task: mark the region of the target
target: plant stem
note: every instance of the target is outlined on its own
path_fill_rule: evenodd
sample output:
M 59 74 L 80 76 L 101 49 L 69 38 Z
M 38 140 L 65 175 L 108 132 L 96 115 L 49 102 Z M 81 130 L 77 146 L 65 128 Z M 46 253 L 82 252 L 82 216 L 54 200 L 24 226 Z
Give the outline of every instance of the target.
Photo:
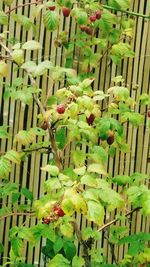
M 118 217 L 117 219 L 115 219 L 107 223 L 100 227 L 97 231 L 100 232 L 102 231 L 106 228 L 110 226 L 120 220 Z M 131 214 L 141 209 L 141 207 L 137 207 L 139 208 L 136 208 L 132 210 L 125 214 L 123 215 L 126 217 L 130 216 Z
M 118 264 L 115 253 L 114 248 L 114 246 L 110 241 L 109 239 L 105 234 L 104 237 L 107 241 L 110 247 L 111 252 L 112 256 L 112 261 L 114 261 L 116 265 Z
M 29 153 L 38 151 L 44 149 L 48 151 L 48 152 L 51 151 L 51 147 L 36 147 L 38 148 L 29 149 L 25 149 L 17 151 L 16 152 L 20 153 L 24 152 L 25 153 Z M 6 154 L 8 152 L 0 152 L 0 156 L 2 156 Z
M 20 8 L 30 5 L 35 5 L 43 2 L 43 0 L 41 0 L 34 2 L 30 3 L 26 3 L 21 5 L 18 5 L 14 7 L 5 13 L 8 14 L 9 14 L 19 8 Z
M 119 12 L 120 12 L 133 16 L 142 17 L 146 19 L 150 19 L 150 16 L 139 13 L 129 11 L 115 8 L 116 7 L 112 7 L 107 5 L 103 5 L 101 6 L 105 9 L 113 10 Z
M 0 217 L 0 220 L 2 220 L 8 217 L 13 216 L 35 216 L 35 212 L 21 212 L 23 213 L 19 212 L 12 212 L 14 213 L 10 213 L 6 215 Z
M 90 267 L 89 255 L 88 251 L 88 247 L 85 242 L 82 238 L 81 231 L 80 231 L 76 222 L 74 222 L 74 229 L 76 233 L 79 243 L 81 243 L 81 244 L 83 247 L 83 254 L 85 255 L 82 255 L 85 261 L 85 267 Z

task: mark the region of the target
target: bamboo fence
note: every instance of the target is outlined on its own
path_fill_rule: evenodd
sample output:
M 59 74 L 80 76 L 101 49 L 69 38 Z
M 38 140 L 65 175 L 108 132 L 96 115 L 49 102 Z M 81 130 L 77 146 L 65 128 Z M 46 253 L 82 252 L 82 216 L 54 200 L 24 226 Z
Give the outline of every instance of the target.
M 135 17 L 135 30 L 132 42 L 132 46 L 135 52 L 135 57 L 132 59 L 127 59 L 123 60 L 121 67 L 109 63 L 106 55 L 96 70 L 96 78 L 94 84 L 94 90 L 101 90 L 106 91 L 111 85 L 111 79 L 117 75 L 122 75 L 125 79 L 130 89 L 131 96 L 136 100 L 141 93 L 145 93 L 150 94 L 149 80 L 150 76 L 150 28 L 149 21 L 141 17 Z M 127 124 L 124 131 L 131 149 L 130 153 L 117 153 L 114 159 L 110 158 L 107 167 L 109 172 L 114 175 L 121 174 L 129 175 L 136 171 L 148 174 L 150 174 L 150 145 L 149 147 L 150 138 L 146 119 L 145 124 L 136 129 Z M 13 137 L 19 130 L 36 126 L 38 110 L 36 105 L 25 106 L 18 101 L 14 101 L 10 100 L 6 101 L 3 100 L 4 89 L 1 82 L 0 97 L 0 124 L 4 124 L 9 125 L 9 132 L 10 140 L 1 140 L 0 147 L 1 151 L 5 151 L 11 149 L 13 145 L 12 143 Z M 39 198 L 43 193 L 43 183 L 46 178 L 45 172 L 41 172 L 40 167 L 47 164 L 48 156 L 33 152 L 21 166 L 14 166 L 11 175 L 10 180 L 20 183 L 20 187 L 27 187 L 33 192 L 35 199 Z M 48 59 L 57 65 L 64 66 L 64 49 L 53 46 L 55 38 L 57 38 L 58 32 L 56 31 L 52 34 L 46 30 L 41 22 L 41 16 L 37 19 L 38 28 L 38 32 L 35 39 L 42 44 L 42 50 L 34 53 L 26 52 L 26 59 L 37 59 L 40 61 Z M 9 254 L 9 242 L 8 233 L 11 226 L 20 225 L 25 222 L 26 226 L 34 226 L 36 222 L 35 218 L 26 218 L 23 216 L 12 216 L 0 222 L 0 240 L 4 245 L 5 249 L 2 255 L 4 261 L 1 260 L 1 264 L 5 263 Z M 9 31 L 9 39 L 14 37 L 20 42 L 24 42 L 32 39 L 33 35 L 32 30 L 27 31 L 17 24 L 10 18 L 9 27 L 4 26 L 2 30 Z M 150 218 L 145 219 L 139 212 L 132 215 L 131 221 L 129 229 L 129 233 L 133 233 L 142 231 L 150 232 Z M 27 246 L 23 251 L 28 263 L 33 263 L 37 266 L 44 267 L 43 259 L 40 251 L 42 242 L 36 248 L 32 249 Z M 150 5 L 149 0 L 132 0 L 130 10 L 135 12 L 139 12 L 148 15 L 150 11 Z M 52 95 L 58 88 L 59 84 L 53 86 L 50 77 L 44 76 L 39 79 L 40 88 L 42 88 L 42 97 L 46 96 L 46 91 L 51 90 Z M 70 37 L 76 35 L 76 26 L 69 17 L 65 20 L 61 15 L 59 30 L 65 30 L 69 32 Z M 103 243 L 104 252 L 111 264 L 111 252 L 107 241 L 102 239 L 96 244 L 99 248 Z M 33 6 L 25 6 L 14 11 L 14 12 L 32 17 Z M 127 250 L 127 246 L 115 246 L 115 252 L 118 260 L 121 259 Z M 10 83 L 18 76 L 18 72 L 14 71 L 14 66 L 10 64 L 9 74 L 6 81 Z M 69 154 L 74 145 L 73 144 L 65 150 L 65 167 L 71 164 Z M 81 228 L 87 226 L 87 221 L 83 218 L 79 216 L 77 220 Z M 21 5 L 26 3 L 26 0 L 16 0 L 13 5 Z M 7 11 L 9 7 L 5 7 L 2 0 L 0 2 L 0 10 L 4 7 Z M 145 112 L 145 108 L 137 106 L 137 111 Z M 112 212 L 109 219 L 114 218 L 114 214 Z M 25 199 L 22 197 L 21 202 L 24 203 Z M 33 0 L 28 0 L 28 2 L 33 2 Z M 9 199 L 6 201 L 9 203 Z

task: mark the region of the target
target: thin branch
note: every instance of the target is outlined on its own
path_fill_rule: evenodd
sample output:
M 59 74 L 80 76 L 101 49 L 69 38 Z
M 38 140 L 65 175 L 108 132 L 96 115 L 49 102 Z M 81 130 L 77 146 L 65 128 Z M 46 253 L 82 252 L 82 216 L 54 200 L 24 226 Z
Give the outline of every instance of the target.
M 50 146 L 48 147 L 39 147 L 35 148 L 31 149 L 33 148 L 29 149 L 31 148 L 27 149 L 23 149 L 15 152 L 21 153 L 25 152 L 23 153 L 29 153 L 34 152 L 45 149 L 46 150 L 49 152 L 50 151 L 51 153 L 51 147 Z M 8 152 L 0 152 L 0 156 L 2 156 L 6 154 Z
M 13 216 L 35 216 L 35 212 L 21 212 L 23 213 L 19 212 L 13 212 L 11 213 L 10 213 L 6 215 L 0 217 L 0 220 L 2 220 L 8 217 Z
M 11 56 L 11 53 L 8 47 L 3 43 L 1 37 L 0 39 L 0 44 L 7 53 Z
M 106 5 L 102 5 L 103 8 L 106 9 L 107 9 L 119 12 L 127 14 L 133 16 L 141 17 L 146 19 L 150 19 L 150 16 L 139 13 L 129 11 L 120 9 Z
M 109 47 L 109 44 L 107 48 L 100 59 L 100 62 L 111 48 L 112 48 L 113 44 L 112 43 Z M 125 37 L 124 36 L 120 38 L 118 42 L 122 41 Z
M 116 265 L 118 264 L 117 260 L 114 249 L 114 244 L 110 242 L 109 238 L 105 235 L 104 236 L 104 237 L 107 241 L 110 247 L 111 252 L 112 256 L 112 261 L 114 261 Z
M 106 228 L 110 226 L 120 220 L 121 219 L 117 218 L 107 223 L 100 227 L 97 231 L 100 232 L 104 230 Z M 123 215 L 126 217 L 130 216 L 131 214 L 141 209 L 141 207 L 137 207 L 139 208 L 136 208 L 130 211 Z
M 85 267 L 90 267 L 89 256 L 88 250 L 89 248 L 86 243 L 82 238 L 82 236 L 81 231 L 80 231 L 76 222 L 73 222 L 74 226 L 74 229 L 79 242 L 83 247 L 83 251 L 84 255 L 81 256 L 84 258 L 85 262 Z
M 12 12 L 19 8 L 20 8 L 30 5 L 28 6 L 32 5 L 35 5 L 41 3 L 43 3 L 43 0 L 40 0 L 35 2 L 22 4 L 21 5 L 17 5 L 5 13 L 8 15 Z
M 0 59 L 1 59 L 4 60 L 2 59 L 7 60 L 11 60 L 10 56 L 4 55 L 0 55 Z

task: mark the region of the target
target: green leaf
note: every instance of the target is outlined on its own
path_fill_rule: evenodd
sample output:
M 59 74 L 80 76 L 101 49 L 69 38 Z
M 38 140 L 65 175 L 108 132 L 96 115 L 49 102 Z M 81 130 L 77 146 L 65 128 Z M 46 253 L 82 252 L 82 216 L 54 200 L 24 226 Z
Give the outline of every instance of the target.
M 52 11 L 47 11 L 43 16 L 43 22 L 44 24 L 47 29 L 48 30 L 53 32 L 54 31 L 58 28 L 59 22 L 59 14 L 58 16 L 57 12 L 54 11 L 50 12 Z
M 21 191 L 21 192 L 25 197 L 31 201 L 33 200 L 33 194 L 30 190 L 26 188 L 22 188 Z
M 65 255 L 68 260 L 72 260 L 73 258 L 76 254 L 76 247 L 74 243 L 70 241 L 71 242 L 68 241 L 66 242 L 64 242 L 64 249 Z
M 118 42 L 121 34 L 121 30 L 119 29 L 115 29 L 117 28 L 113 29 L 112 29 L 109 35 L 109 40 L 111 44 L 114 44 Z
M 140 104 L 143 105 L 150 105 L 150 96 L 148 94 L 144 93 L 143 94 L 139 96 L 138 101 L 140 101 Z
M 56 136 L 55 134 L 56 141 L 58 145 L 59 150 L 60 149 L 63 149 L 67 141 L 66 136 L 66 128 L 64 127 L 62 127 L 56 131 Z
M 73 170 L 74 172 L 75 173 L 78 175 L 84 175 L 85 171 L 86 171 L 86 167 L 84 166 L 76 168 Z
M 85 260 L 80 256 L 74 256 L 73 260 L 72 261 L 72 267 L 81 267 L 85 266 Z
M 13 237 L 11 240 L 11 247 L 15 255 L 15 256 L 20 257 L 22 255 L 23 243 L 21 239 L 16 237 Z
M 0 76 L 5 77 L 7 77 L 8 73 L 8 66 L 4 61 L 0 60 Z
M 8 215 L 12 213 L 12 210 L 10 208 L 6 207 L 7 208 L 1 208 L 0 211 L 0 216 L 4 216 Z
M 116 152 L 116 148 L 112 146 L 110 148 L 109 146 L 108 155 L 110 155 L 110 157 L 114 157 Z
M 12 204 L 13 204 L 17 203 L 20 196 L 20 192 L 16 192 L 18 193 L 12 193 Z
M 62 238 L 57 238 L 55 241 L 54 245 L 53 243 L 53 248 L 56 255 L 63 247 L 64 245 L 64 242 Z
M 20 131 L 19 132 L 15 137 L 15 140 L 13 141 L 20 143 L 24 145 L 28 145 L 33 142 L 35 137 L 35 133 L 31 130 L 28 131 L 22 130 Z
M 77 23 L 80 25 L 86 25 L 87 24 L 88 18 L 87 13 L 84 11 L 79 11 L 77 14 Z
M 103 165 L 100 163 L 96 164 L 98 163 L 92 163 L 94 164 L 90 164 L 88 167 L 87 171 L 89 172 L 101 174 L 107 176 L 108 175 Z
M 65 237 L 70 238 L 73 236 L 73 232 L 74 230 L 72 224 L 67 222 L 68 223 L 61 224 L 60 226 L 60 230 L 61 232 Z
M 113 45 L 111 51 L 112 55 L 118 56 L 122 58 L 125 57 L 134 57 L 134 52 L 132 50 L 130 45 L 126 43 L 119 42 L 119 43 Z
M 101 19 L 96 22 L 96 25 L 103 31 L 101 32 L 107 33 L 111 31 L 113 27 L 113 24 L 116 24 L 116 19 L 115 15 L 110 12 L 109 11 L 104 9 L 102 13 L 102 15 Z
M 133 124 L 133 125 L 137 127 L 144 122 L 144 116 L 140 114 L 135 112 L 134 113 L 128 112 L 126 112 L 122 115 L 121 120 L 123 122 L 127 122 L 125 121 L 129 120 L 129 122 Z
M 27 50 L 37 50 L 41 49 L 41 46 L 39 42 L 32 40 L 31 41 L 27 41 L 27 42 L 23 44 L 22 49 Z
M 28 70 L 26 71 L 31 72 L 34 77 L 40 76 L 46 73 L 47 70 L 52 68 L 52 64 L 49 60 L 45 60 L 47 61 L 44 61 L 38 64 L 39 65 L 34 64 L 36 63 L 32 61 L 28 61 L 24 63 L 21 67 L 23 69 Z
M 87 202 L 88 208 L 87 214 L 86 216 L 89 221 L 92 221 L 99 225 L 102 225 L 104 218 L 104 208 L 101 204 L 94 201 L 89 201 Z
M 42 236 L 43 237 L 46 238 L 52 241 L 53 242 L 55 242 L 55 238 L 56 238 L 54 230 L 49 226 L 45 224 L 40 224 L 41 223 L 37 224 L 38 225 L 32 227 L 31 229 L 33 234 L 36 241 L 36 242 L 40 240 Z
M 50 264 L 49 262 L 48 267 L 70 267 L 70 263 L 66 258 L 61 255 L 63 254 L 57 254 L 51 261 L 50 259 Z
M 38 136 L 42 136 L 46 135 L 45 132 L 46 131 L 38 127 L 33 127 L 35 128 L 31 128 L 30 131 L 34 133 L 34 134 Z
M 96 230 L 95 230 L 90 227 L 87 227 L 83 229 L 82 232 L 82 236 L 83 240 L 88 240 L 90 238 L 94 238 L 95 240 L 99 240 L 100 238 L 101 233 L 100 233 Z
M 32 16 L 36 18 L 36 20 L 41 13 L 41 11 L 44 7 L 44 5 L 43 4 L 39 4 L 35 6 L 34 9 L 33 11 L 32 9 Z
M 110 6 L 115 8 L 116 9 L 126 10 L 127 9 L 130 7 L 130 0 L 110 0 L 108 1 L 108 5 L 110 5 Z
M 118 185 L 123 186 L 129 183 L 131 183 L 131 181 L 132 181 L 130 177 L 126 175 L 119 175 L 114 177 L 113 177 L 112 181 L 113 183 L 117 183 Z
M 50 96 L 47 101 L 47 106 L 49 107 L 55 104 L 57 104 L 57 97 L 55 96 Z
M 150 248 L 145 248 L 143 252 L 141 252 L 138 256 L 138 261 L 143 264 L 146 262 L 150 262 Z
M 25 104 L 29 105 L 31 104 L 33 99 L 32 97 L 32 93 L 27 89 L 28 90 L 19 90 L 12 92 L 11 93 L 11 98 L 15 100 L 19 100 Z
M 126 99 L 129 97 L 129 92 L 128 88 L 120 86 L 116 86 L 112 87 L 108 89 L 108 93 L 113 92 L 114 96 L 119 100 Z
M 130 177 L 132 181 L 132 184 L 137 185 L 142 181 L 146 179 L 149 179 L 149 175 L 141 173 L 136 172 L 134 173 L 130 176 Z
M 18 65 L 22 65 L 24 61 L 24 51 L 21 49 L 15 49 L 12 53 L 12 58 Z
M 102 164 L 106 163 L 107 159 L 107 157 L 108 157 L 106 152 L 103 147 L 99 146 L 94 146 L 91 150 L 89 154 L 90 158 L 91 158 L 97 163 L 102 163 Z
M 32 73 L 33 72 L 35 71 L 36 67 L 36 66 L 35 62 L 31 61 L 28 61 L 24 63 L 21 67 L 23 69 L 27 70 L 27 71 Z
M 8 136 L 9 136 L 7 132 L 8 126 L 4 125 L 2 126 L 0 126 L 0 139 L 4 138 L 8 138 Z
M 20 227 L 18 231 L 18 237 L 22 239 L 26 240 L 31 243 L 34 243 L 34 236 L 32 232 L 32 228 L 29 229 L 28 227 Z
M 86 155 L 84 151 L 80 150 L 76 150 L 72 152 L 72 155 L 74 163 L 76 167 L 83 166 L 85 162 L 86 158 Z
M 149 196 L 143 201 L 141 207 L 142 205 L 142 211 L 145 216 L 148 216 L 150 213 L 150 196 Z
M 13 18 L 16 22 L 24 27 L 26 31 L 29 31 L 31 27 L 31 26 L 35 25 L 33 23 L 27 16 L 15 14 L 13 12 L 12 18 L 13 16 Z
M 17 164 L 20 164 L 21 159 L 20 158 L 20 153 L 16 151 L 12 150 L 11 150 L 7 152 L 4 157 L 5 158 L 10 161 Z
M 8 16 L 6 15 L 7 14 L 2 11 L 0 11 L 0 25 L 7 25 L 8 23 Z
M 35 77 L 40 76 L 46 73 L 47 70 L 52 68 L 52 63 L 51 62 L 47 60 L 48 61 L 44 61 L 38 64 L 35 69 L 34 68 L 33 74 Z
M 18 191 L 18 184 L 16 183 L 8 182 L 6 183 L 2 183 L 0 187 L 0 197 L 3 198 L 4 198 L 12 193 L 17 193 Z
M 92 267 L 96 267 L 97 265 L 97 267 L 101 265 L 99 264 L 103 262 L 103 256 L 101 251 L 100 250 L 93 247 L 90 251 L 90 253 L 89 253 L 91 257 L 91 262 L 93 263 Z
M 97 187 L 97 182 L 94 176 L 93 176 L 89 174 L 85 174 L 85 175 L 81 177 L 81 184 L 84 184 L 91 187 Z
M 9 174 L 11 171 L 11 165 L 9 161 L 3 157 L 0 157 L 0 179 L 8 179 Z
M 97 193 L 97 195 L 100 199 L 102 201 L 103 205 L 107 207 L 109 211 L 111 211 L 118 207 L 118 208 L 123 206 L 124 205 L 124 201 L 122 197 L 121 197 L 119 193 L 116 192 L 112 189 L 105 185 L 105 186 L 100 189 L 100 190 L 98 189 L 96 193 Z M 90 190 L 94 190 L 96 189 L 92 189 Z
M 33 207 L 34 209 L 37 213 L 37 217 L 40 219 L 49 215 L 52 209 L 56 203 L 56 200 L 54 200 L 55 198 L 51 195 L 48 194 L 43 196 L 38 200 L 35 200 L 33 204 Z
M 46 165 L 45 167 L 41 167 L 41 170 L 45 171 L 50 173 L 51 176 L 58 176 L 59 174 L 59 170 L 57 166 L 51 165 Z
M 86 200 L 91 200 L 99 203 L 99 199 L 97 190 L 96 189 L 92 190 L 94 189 L 86 189 L 83 194 L 85 200 L 88 201 Z
M 64 194 L 64 200 L 62 201 L 65 201 L 65 199 L 69 199 L 69 202 L 70 200 L 73 204 L 75 208 L 75 209 L 77 212 L 85 214 L 87 211 L 87 207 L 86 203 L 81 194 L 77 193 L 78 192 L 74 189 L 72 188 L 70 188 L 66 190 Z M 63 202 L 62 203 L 63 205 Z M 71 209 L 72 211 L 72 208 Z
M 70 216 L 73 215 L 74 211 L 75 213 L 75 208 L 74 204 L 72 200 L 68 198 L 66 198 L 62 200 L 61 206 L 62 208 L 65 213 L 66 214 Z
M 119 242 L 119 244 L 123 244 L 135 242 L 138 242 L 142 241 L 146 242 L 150 240 L 150 235 L 149 233 L 141 232 L 136 234 L 135 234 L 121 238 Z
M 58 178 L 52 178 L 54 177 L 50 178 L 46 181 L 44 183 L 44 187 L 45 191 L 49 193 L 53 190 L 58 189 L 62 187 L 60 182 Z

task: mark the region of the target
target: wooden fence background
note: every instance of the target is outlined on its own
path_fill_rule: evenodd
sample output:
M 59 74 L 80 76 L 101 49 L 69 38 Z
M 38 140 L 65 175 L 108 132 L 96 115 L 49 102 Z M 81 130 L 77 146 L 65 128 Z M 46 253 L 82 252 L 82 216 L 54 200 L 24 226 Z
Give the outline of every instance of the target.
M 106 91 L 111 84 L 111 79 L 117 75 L 123 75 L 130 88 L 131 96 L 136 100 L 142 92 L 150 94 L 149 80 L 150 76 L 150 29 L 149 21 L 140 17 L 135 17 L 135 31 L 132 43 L 135 54 L 134 59 L 129 59 L 123 60 L 121 67 L 119 68 L 114 65 L 107 64 L 107 55 L 100 64 L 99 68 L 96 69 L 96 79 L 94 83 L 94 90 L 98 89 Z M 136 171 L 144 173 L 150 174 L 150 160 L 148 163 L 148 158 L 150 158 L 149 133 L 147 125 L 147 121 L 145 121 L 145 125 L 141 125 L 137 130 L 131 126 L 126 125 L 124 131 L 131 149 L 129 154 L 117 153 L 115 158 L 108 161 L 108 171 L 114 175 L 121 174 L 131 174 Z M 1 84 L 0 93 L 0 124 L 6 124 L 10 126 L 9 130 L 10 140 L 2 140 L 0 148 L 2 152 L 11 149 L 13 137 L 19 130 L 36 126 L 38 110 L 36 105 L 25 106 L 18 101 L 3 101 L 3 96 L 4 90 Z M 15 166 L 12 171 L 10 179 L 19 183 L 23 187 L 28 186 L 33 193 L 35 198 L 39 198 L 43 193 L 43 183 L 45 179 L 45 173 L 40 171 L 40 166 L 47 164 L 47 155 L 42 155 L 37 153 L 33 153 L 21 166 Z M 42 45 L 43 49 L 39 52 L 34 53 L 26 52 L 26 58 L 30 59 L 30 55 L 34 59 L 38 56 L 39 61 L 50 59 L 55 65 L 63 65 L 64 60 L 63 49 L 54 47 L 53 43 L 58 33 L 57 31 L 52 34 L 45 30 L 43 24 L 41 24 L 41 16 L 37 21 L 39 28 L 37 39 Z M 5 246 L 3 257 L 8 257 L 9 245 L 8 233 L 11 226 L 22 224 L 25 220 L 25 225 L 34 225 L 36 222 L 34 218 L 31 219 L 27 218 L 21 217 L 9 217 L 0 223 L 0 240 Z M 10 18 L 9 27 L 5 26 L 3 30 L 9 31 L 9 38 L 15 37 L 21 42 L 33 39 L 32 30 L 27 32 Z M 150 218 L 146 219 L 139 213 L 133 215 L 130 229 L 130 233 L 145 231 L 150 232 Z M 37 266 L 44 266 L 40 249 L 41 244 L 33 250 L 27 247 L 24 251 L 24 255 L 29 263 L 33 263 Z M 150 9 L 150 5 L 149 0 L 132 0 L 130 11 L 138 12 L 149 15 Z M 68 18 L 64 21 L 61 15 L 60 30 L 65 30 L 70 32 L 70 36 L 74 36 L 76 31 L 75 24 Z M 43 90 L 43 97 L 51 86 L 52 95 L 59 85 L 52 87 L 51 81 L 49 77 L 45 76 L 39 80 L 40 86 Z M 32 16 L 33 7 L 26 6 L 15 11 L 19 14 Z M 11 83 L 17 76 L 17 72 L 14 72 L 14 66 L 10 64 L 9 75 L 6 82 Z M 98 245 L 100 247 L 102 241 L 105 253 L 111 263 L 111 256 L 110 249 L 106 241 L 102 240 Z M 115 251 L 118 259 L 121 259 L 127 248 L 123 246 L 119 248 L 116 246 Z M 70 147 L 66 150 L 65 161 L 65 165 L 69 165 L 69 152 L 72 147 Z M 82 217 L 76 218 L 82 227 L 86 227 L 87 222 Z M 26 3 L 26 0 L 15 0 L 13 6 Z M 3 2 L 2 0 L 0 2 L 0 11 L 3 7 L 8 11 L 8 7 L 4 7 Z M 137 111 L 145 112 L 144 108 L 136 106 Z M 28 0 L 28 2 L 33 2 L 33 0 Z M 20 201 L 24 202 L 23 197 Z M 109 215 L 112 217 L 113 218 L 114 214 Z M 9 206 L 9 198 L 8 203 Z

